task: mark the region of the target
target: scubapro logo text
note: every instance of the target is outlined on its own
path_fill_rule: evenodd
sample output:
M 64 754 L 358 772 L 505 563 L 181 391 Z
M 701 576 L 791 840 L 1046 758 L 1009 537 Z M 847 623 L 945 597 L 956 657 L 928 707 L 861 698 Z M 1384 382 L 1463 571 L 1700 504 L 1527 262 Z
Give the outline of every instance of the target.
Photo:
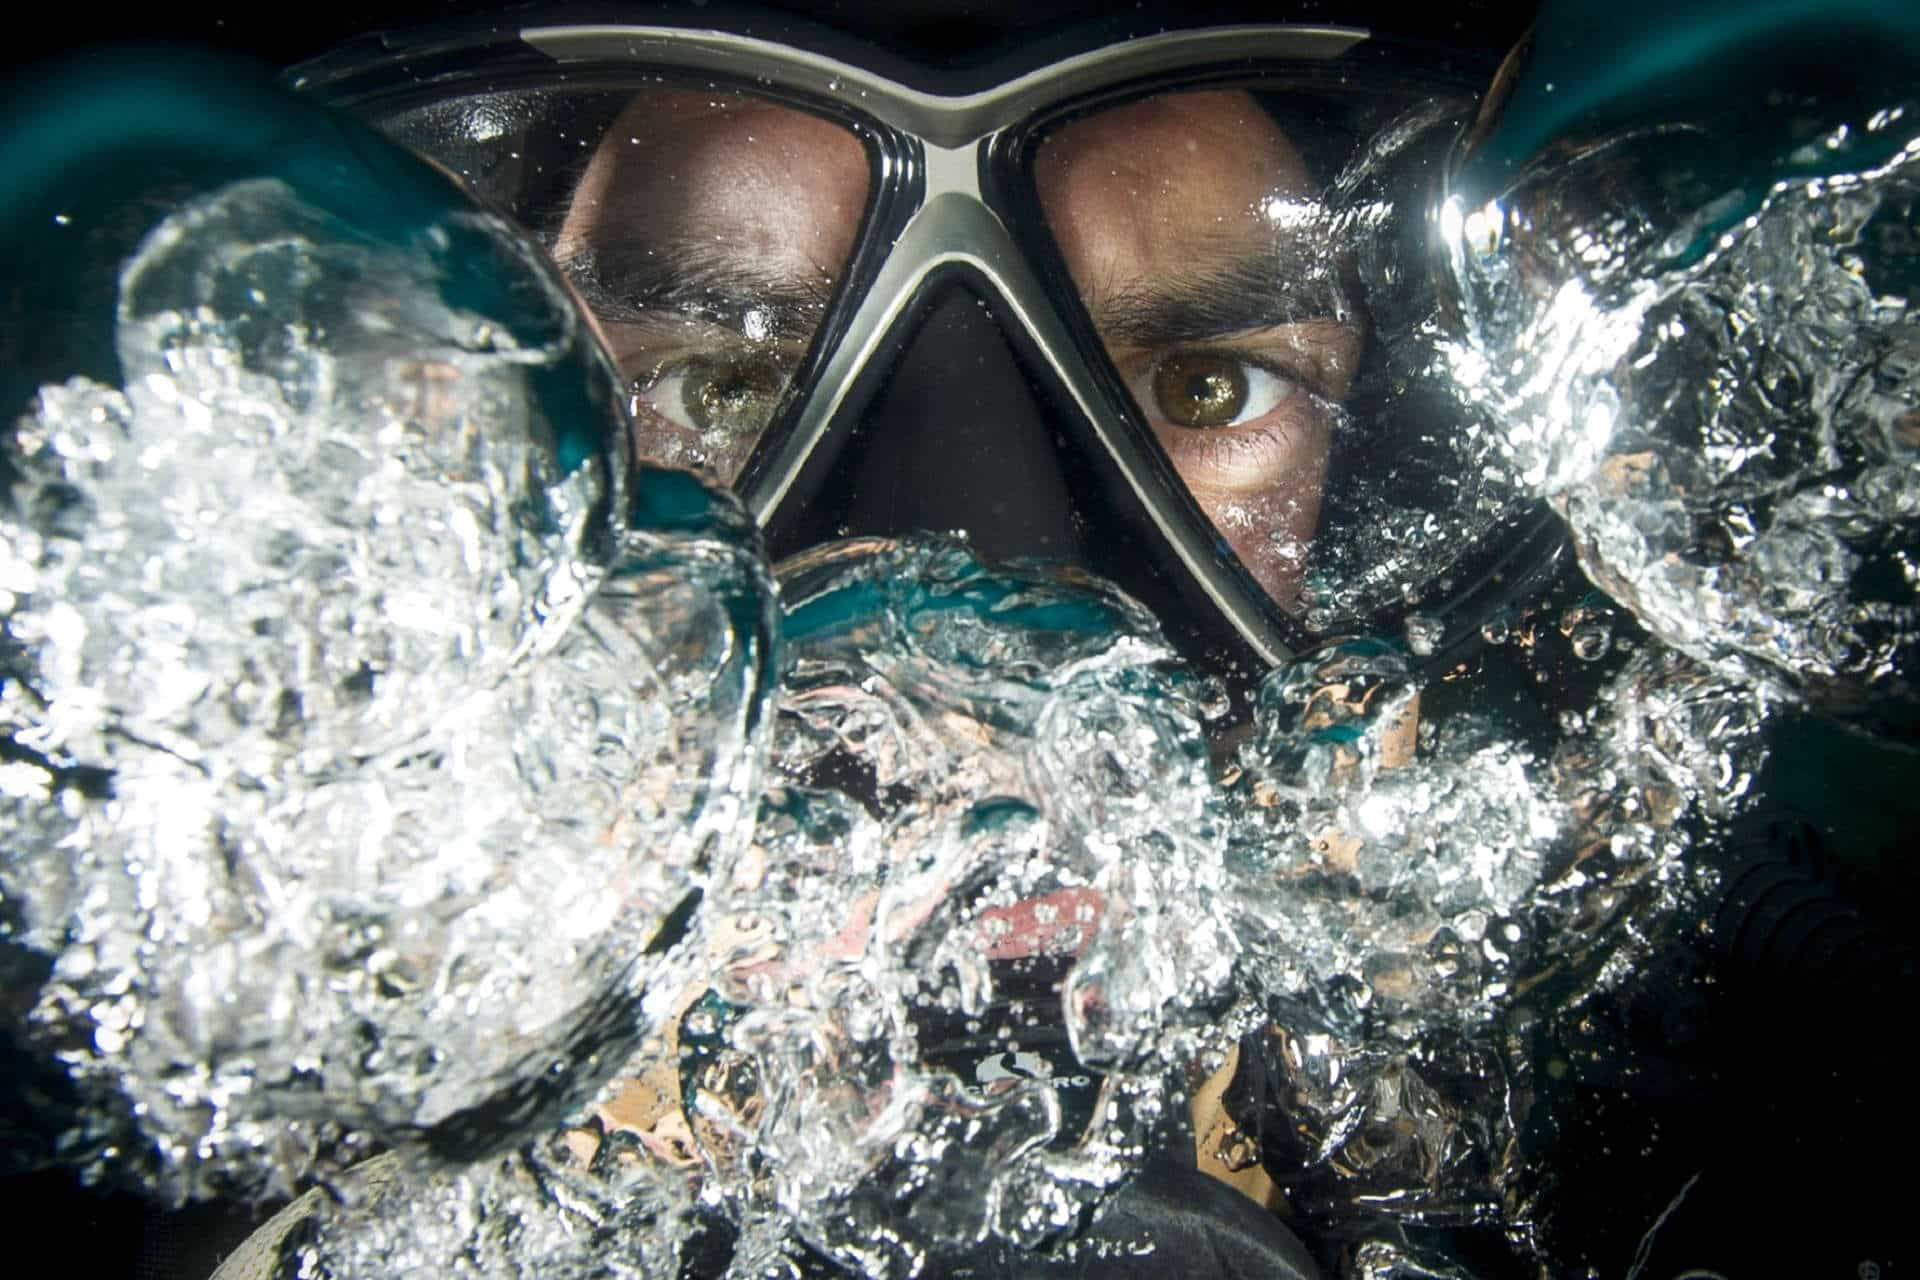
M 985 1084 L 1001 1080 L 1034 1079 L 1047 1081 L 1057 1087 L 1085 1086 L 1091 1083 L 1090 1077 L 1082 1074 L 1056 1076 L 1050 1063 L 1039 1055 L 1025 1051 L 1012 1051 L 994 1054 L 982 1060 L 976 1067 L 975 1076 L 977 1082 Z

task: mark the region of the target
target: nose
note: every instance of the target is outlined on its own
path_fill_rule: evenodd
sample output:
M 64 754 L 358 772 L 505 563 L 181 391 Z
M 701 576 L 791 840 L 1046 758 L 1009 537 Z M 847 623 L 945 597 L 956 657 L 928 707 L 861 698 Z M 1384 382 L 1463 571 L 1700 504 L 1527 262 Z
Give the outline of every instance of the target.
M 882 370 L 875 385 L 857 386 L 763 526 L 774 562 L 842 538 L 962 532 L 979 555 L 990 561 L 1030 557 L 1077 566 L 1120 587 L 1157 618 L 1173 648 L 1212 671 L 1253 672 L 1262 662 L 1238 635 L 1216 624 L 1216 605 L 1188 569 L 1064 387 L 1040 371 L 1045 366 L 1014 325 L 988 301 L 991 287 L 962 273 L 927 294 L 915 311 L 920 323 L 868 367 Z M 1230 564 L 1232 552 L 1210 531 L 1215 557 Z M 1195 529 L 1208 527 L 1196 508 L 1186 519 Z M 1161 484 L 1180 484 L 1170 473 Z
M 1026 556 L 1085 562 L 1084 520 L 1078 517 L 1065 436 L 1041 388 L 983 300 L 958 282 L 932 297 L 874 394 L 847 429 L 824 443 L 766 530 L 775 559 L 834 538 L 962 531 L 976 551 L 993 560 Z

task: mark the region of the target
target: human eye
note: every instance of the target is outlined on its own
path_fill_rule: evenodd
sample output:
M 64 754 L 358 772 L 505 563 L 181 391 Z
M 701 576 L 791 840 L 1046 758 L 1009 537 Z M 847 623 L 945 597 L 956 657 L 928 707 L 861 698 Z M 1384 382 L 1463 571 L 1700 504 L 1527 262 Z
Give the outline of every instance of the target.
M 708 335 L 691 342 L 684 333 L 670 341 L 623 342 L 617 329 L 610 335 L 617 363 L 628 384 L 637 453 L 644 461 L 696 470 L 724 484 L 735 481 L 752 450 L 776 414 L 801 353 L 781 345 L 753 345 L 734 335 Z
M 1322 463 L 1330 426 L 1346 384 L 1342 361 L 1289 333 L 1241 341 L 1134 352 L 1120 362 L 1123 377 L 1176 470 L 1197 496 L 1260 493 Z
M 1145 386 L 1134 389 L 1137 397 L 1157 423 L 1193 431 L 1232 428 L 1265 418 L 1305 394 L 1305 388 L 1290 374 L 1233 351 L 1177 351 L 1154 360 L 1146 371 Z
M 787 381 L 783 363 L 765 354 L 716 353 L 687 355 L 662 363 L 632 382 L 633 412 L 658 418 L 680 431 L 697 433 L 717 445 L 757 436 L 769 423 Z

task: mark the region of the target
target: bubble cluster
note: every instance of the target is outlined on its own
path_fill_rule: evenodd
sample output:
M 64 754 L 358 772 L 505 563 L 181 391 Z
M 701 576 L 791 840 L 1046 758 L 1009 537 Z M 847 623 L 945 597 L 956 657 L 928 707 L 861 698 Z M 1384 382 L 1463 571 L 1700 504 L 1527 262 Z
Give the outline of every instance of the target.
M 49 384 L 15 434 L 11 494 L 0 527 L 4 604 L 7 845 L 0 853 L 5 947 L 39 975 L 18 1037 L 78 1097 L 31 1118 L 45 1145 L 9 1154 L 29 1165 L 57 1157 L 90 1178 L 137 1182 L 162 1199 L 278 1193 L 377 1146 L 406 1145 L 464 1160 L 560 1114 L 613 1069 L 636 1036 L 655 943 L 757 790 L 771 589 L 738 509 L 680 477 L 648 476 L 631 492 L 613 378 L 535 250 L 502 222 L 453 209 L 415 244 L 383 244 L 310 205 L 282 182 L 261 179 L 210 191 L 160 221 L 121 273 L 118 343 L 126 385 Z M 548 413 L 598 403 L 605 421 L 554 421 Z M 679 516 L 652 520 L 649 499 L 667 495 Z M 568 457 L 567 440 L 599 439 L 602 451 Z M 465 290 L 474 269 L 500 287 Z
M 1736 811 L 1758 767 L 1765 702 L 1675 653 L 1651 645 L 1622 661 L 1557 749 L 1541 756 L 1471 716 L 1416 734 L 1419 688 L 1401 651 L 1383 644 L 1348 644 L 1275 673 L 1224 781 L 1206 759 L 1208 688 L 1171 663 L 1148 617 L 1109 588 L 1068 575 L 989 568 L 954 543 L 869 541 L 826 548 L 787 568 L 777 770 L 746 849 L 715 876 L 664 1032 L 625 1067 L 627 1100 L 598 1106 L 590 1145 L 681 1170 L 709 1223 L 725 1223 L 735 1267 L 755 1272 L 813 1254 L 880 1276 L 1008 1251 L 1031 1267 L 1063 1266 L 1184 1108 L 1185 1082 L 1235 1037 L 1262 1062 L 1275 1118 L 1254 1146 L 1289 1197 L 1320 1226 L 1384 1243 L 1400 1225 L 1513 1225 L 1528 1184 L 1521 1143 L 1531 1098 L 1512 1020 L 1546 974 L 1562 1002 L 1612 979 L 1659 922 L 1679 918 L 1694 833 Z M 606 1136 L 619 1114 L 643 1117 L 623 1146 Z
M 1421 689 L 1402 650 L 1377 642 L 1350 642 L 1276 671 L 1263 688 L 1251 735 L 1237 751 L 1237 776 L 1221 799 L 1238 817 L 1230 835 L 1245 994 L 1267 1013 L 1267 1028 L 1242 1050 L 1264 1062 L 1262 1151 L 1290 1202 L 1330 1230 L 1393 1235 L 1397 1225 L 1522 1227 L 1527 1179 L 1521 1137 L 1531 1107 L 1525 1025 L 1545 1007 L 1576 1002 L 1629 971 L 1652 937 L 1683 917 L 1695 886 L 1687 858 L 1697 839 L 1742 810 L 1763 761 L 1768 700 L 1672 651 L 1648 646 L 1622 662 L 1549 753 L 1527 750 L 1506 727 L 1468 714 L 1420 723 Z
M 460 1265 L 487 1277 L 799 1274 L 826 1261 L 867 1276 L 916 1276 L 965 1259 L 1047 1275 L 1153 1241 L 1104 1230 L 1132 1180 L 1182 1131 L 1194 1087 L 1238 1054 L 1234 1174 L 1259 1166 L 1361 1275 L 1447 1274 L 1405 1231 L 1489 1226 L 1523 1239 L 1540 1183 L 1527 1169 L 1532 1031 L 1629 972 L 1701 890 L 1690 858 L 1752 800 L 1773 709 L 1788 699 L 1847 714 L 1908 693 L 1916 391 L 1905 243 L 1920 171 L 1905 114 L 1814 142 L 1823 166 L 1736 205 L 1670 185 L 1642 201 L 1664 134 L 1553 158 L 1492 206 L 1445 219 L 1464 340 L 1450 347 L 1388 250 L 1405 229 L 1383 197 L 1451 117 L 1421 113 L 1335 181 L 1327 207 L 1371 306 L 1398 314 L 1387 379 L 1472 409 L 1443 461 L 1414 452 L 1347 472 L 1353 528 L 1272 551 L 1307 568 L 1304 604 L 1330 626 L 1419 603 L 1382 637 L 1335 641 L 1275 668 L 1240 724 L 1225 689 L 1178 663 L 1148 612 L 1074 569 L 989 564 L 948 538 L 857 539 L 804 553 L 772 575 L 739 508 L 677 472 L 628 476 L 620 424 L 555 421 L 557 379 L 611 407 L 618 387 L 536 254 L 490 218 L 455 213 L 408 246 L 376 244 L 272 181 L 231 185 L 168 216 L 123 270 L 117 332 L 124 383 L 49 382 L 16 430 L 0 532 L 0 812 L 0 961 L 32 981 L 9 1035 L 41 1072 L 22 1167 L 59 1161 L 166 1199 L 330 1188 L 308 1223 L 275 1248 L 279 1274 L 344 1280 Z M 1454 620 L 1407 590 L 1450 571 L 1437 557 L 1511 521 L 1531 493 L 1562 510 L 1598 591 L 1565 608 L 1519 598 L 1471 624 L 1528 685 L 1565 684 L 1545 734 L 1474 707 L 1423 714 Z M 509 280 L 506 313 L 464 306 L 471 271 Z M 378 1147 L 397 1149 L 399 1175 L 344 1172 Z
M 1271 555 L 1303 576 L 1301 621 L 1323 636 L 1379 627 L 1412 610 L 1405 636 L 1422 656 L 1458 637 L 1448 634 L 1445 604 L 1539 523 L 1535 496 L 1519 475 L 1488 406 L 1459 395 L 1430 279 L 1421 266 L 1429 254 L 1425 198 L 1447 149 L 1471 112 L 1469 102 L 1440 94 L 1404 108 L 1332 177 L 1322 198 L 1289 234 L 1305 235 L 1348 288 L 1368 330 L 1368 352 L 1353 387 L 1338 405 L 1324 406 L 1331 423 L 1331 471 L 1319 499 L 1320 522 L 1310 540 L 1277 531 L 1271 536 Z
M 790 1236 L 867 1274 L 908 1274 L 928 1257 L 993 1241 L 1027 1249 L 1059 1242 L 1138 1164 L 1152 1121 L 1167 1105 L 1166 1076 L 1208 1039 L 1208 1007 L 1224 993 L 1236 951 L 1217 902 L 1224 832 L 1209 811 L 1204 685 L 1176 667 L 1150 618 L 1112 588 L 1060 571 L 990 570 L 959 545 L 936 540 L 839 544 L 783 568 L 787 673 L 774 754 L 787 785 L 770 795 L 751 849 L 716 890 L 714 913 L 752 923 L 714 963 L 713 989 L 730 1012 L 732 1052 L 748 1057 L 761 1102 L 720 1151 L 719 1183 L 747 1223 Z M 1024 1052 L 1020 1075 L 991 1067 Z
M 1914 318 L 1913 211 L 1920 206 L 1920 118 L 1910 102 L 1860 109 L 1815 101 L 1783 113 L 1759 143 L 1752 127 L 1714 115 L 1587 140 L 1536 158 L 1496 200 L 1470 209 L 1456 196 L 1442 218 L 1464 338 L 1451 354 L 1462 386 L 1495 409 L 1512 466 L 1566 516 L 1586 571 L 1663 640 L 1699 660 L 1877 730 L 1908 736 L 1917 702 L 1911 682 L 1920 607 L 1913 553 L 1920 496 L 1915 426 L 1920 420 L 1920 330 Z

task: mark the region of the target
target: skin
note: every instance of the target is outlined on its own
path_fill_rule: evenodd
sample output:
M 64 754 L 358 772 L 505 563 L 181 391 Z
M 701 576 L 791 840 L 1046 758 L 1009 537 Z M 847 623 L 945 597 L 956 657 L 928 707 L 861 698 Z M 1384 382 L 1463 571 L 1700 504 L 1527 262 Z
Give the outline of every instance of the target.
M 1187 488 L 1258 581 L 1284 603 L 1298 599 L 1306 549 L 1316 528 L 1332 427 L 1363 345 L 1362 329 L 1341 300 L 1337 262 L 1312 197 L 1317 187 L 1287 135 L 1245 92 L 1207 91 L 1165 95 L 1105 110 L 1058 128 L 1037 151 L 1035 182 L 1051 231 L 1112 358 Z M 624 372 L 633 379 L 640 453 L 649 460 L 696 467 L 725 482 L 735 479 L 788 372 L 800 361 L 853 248 L 869 189 L 868 161 L 860 141 L 842 127 L 773 102 L 666 89 L 642 95 L 616 122 L 589 162 L 559 234 L 554 253 L 593 304 Z M 1180 425 L 1195 368 L 1242 393 L 1243 406 L 1222 423 Z M 702 388 L 743 385 L 692 361 L 716 354 L 752 388 L 739 415 L 699 425 Z M 661 291 L 661 263 L 698 263 L 687 289 Z M 620 268 L 621 251 L 653 273 Z
M 557 235 L 553 255 L 588 297 L 623 373 L 650 386 L 635 394 L 636 432 L 641 457 L 651 461 L 693 467 L 728 483 L 736 477 L 758 433 L 700 430 L 677 400 L 674 364 L 698 353 L 760 361 L 782 374 L 799 363 L 854 246 L 868 194 L 868 163 L 863 143 L 841 126 L 775 103 L 703 92 L 662 89 L 641 95 L 615 122 L 589 162 Z M 695 299 L 664 299 L 631 307 L 632 291 L 621 296 L 619 272 L 603 273 L 594 258 L 611 247 L 665 262 L 707 262 L 706 291 L 740 303 L 711 313 Z
M 1068 270 L 1116 365 L 1179 475 L 1256 579 L 1283 602 L 1298 598 L 1304 553 L 1284 555 L 1272 535 L 1305 547 L 1316 529 L 1333 425 L 1362 350 L 1363 330 L 1340 300 L 1337 254 L 1317 247 L 1313 182 L 1295 146 L 1245 93 L 1207 92 L 1170 95 L 1104 111 L 1057 129 L 1036 155 L 1036 190 Z M 717 438 L 690 425 L 675 402 L 674 362 L 704 351 L 795 367 L 851 254 L 870 187 L 865 152 L 852 134 L 787 107 L 662 90 L 634 104 L 591 159 L 560 231 L 555 255 L 594 305 L 625 373 L 636 380 L 636 424 L 642 457 L 697 466 L 721 480 L 734 479 L 755 437 Z M 743 270 L 716 291 L 778 301 L 762 328 L 702 313 L 694 298 L 632 306 L 596 287 L 596 250 L 624 242 L 682 261 L 692 247 Z M 984 910 L 982 944 L 990 957 L 1014 958 L 1058 946 L 1057 921 L 1095 921 L 1106 904 L 1092 889 Z M 775 951 L 739 950 L 762 980 L 860 954 L 874 929 L 912 930 L 949 889 L 943 884 L 876 925 L 877 893 L 860 898 L 841 930 L 811 958 L 784 961 Z M 664 1160 L 690 1163 L 693 1132 L 660 1087 L 641 1079 L 601 1116 L 605 1127 L 632 1130 Z M 1183 379 L 1158 376 L 1198 355 L 1246 383 L 1246 405 L 1225 424 L 1195 427 L 1176 422 Z M 1216 1150 L 1238 1131 L 1212 1123 L 1195 1125 L 1202 1169 L 1224 1177 Z M 1257 1168 L 1234 1184 L 1267 1204 L 1275 1193 Z M 1229 1065 L 1211 1086 L 1216 1097 L 1232 1073 Z M 583 1160 L 598 1139 L 578 1135 Z
M 1359 324 L 1338 314 L 1338 299 L 1329 289 L 1327 315 L 1289 314 L 1282 320 L 1218 332 L 1136 334 L 1126 312 L 1178 292 L 1182 284 L 1273 257 L 1276 238 L 1299 233 L 1284 216 L 1309 208 L 1313 184 L 1295 147 L 1246 93 L 1222 91 L 1163 95 L 1086 117 L 1054 133 L 1038 152 L 1035 181 L 1055 239 L 1112 358 L 1189 490 L 1258 581 L 1284 603 L 1297 599 L 1305 548 L 1317 525 L 1334 405 L 1347 392 L 1363 341 Z M 1276 378 L 1237 420 L 1225 425 L 1189 428 L 1175 421 L 1152 377 L 1156 365 L 1192 351 L 1228 355 Z

